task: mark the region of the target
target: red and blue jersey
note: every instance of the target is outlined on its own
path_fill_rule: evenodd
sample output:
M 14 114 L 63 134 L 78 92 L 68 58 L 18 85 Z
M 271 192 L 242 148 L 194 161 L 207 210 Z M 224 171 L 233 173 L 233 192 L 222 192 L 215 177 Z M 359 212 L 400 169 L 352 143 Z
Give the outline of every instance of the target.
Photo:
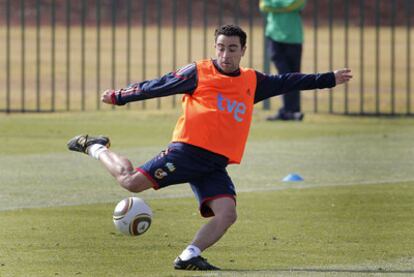
M 112 98 L 114 104 L 123 105 L 129 102 L 167 96 L 177 94 L 183 94 L 182 104 L 183 108 L 183 114 L 178 121 L 174 131 L 172 141 L 194 145 L 228 158 L 229 163 L 240 163 L 243 153 L 249 130 L 254 104 L 271 97 L 287 93 L 296 90 L 306 90 L 320 88 L 327 88 L 335 86 L 335 77 L 333 73 L 312 74 L 290 73 L 278 75 L 268 75 L 249 69 L 242 68 L 228 75 L 222 71 L 214 60 L 203 60 L 186 66 L 174 72 L 169 73 L 157 79 L 136 83 L 126 88 L 115 91 Z

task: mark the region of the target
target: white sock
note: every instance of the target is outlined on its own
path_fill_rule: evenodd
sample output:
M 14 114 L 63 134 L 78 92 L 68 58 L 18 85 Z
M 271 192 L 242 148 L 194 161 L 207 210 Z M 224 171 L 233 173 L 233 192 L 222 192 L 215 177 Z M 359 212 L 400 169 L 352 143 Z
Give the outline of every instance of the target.
M 105 146 L 100 144 L 94 144 L 90 146 L 89 146 L 87 151 L 90 156 L 98 160 L 101 153 L 109 149 Z
M 201 254 L 201 250 L 197 247 L 193 245 L 189 245 L 179 256 L 182 261 L 186 261 L 191 259 L 191 258 L 199 256 Z

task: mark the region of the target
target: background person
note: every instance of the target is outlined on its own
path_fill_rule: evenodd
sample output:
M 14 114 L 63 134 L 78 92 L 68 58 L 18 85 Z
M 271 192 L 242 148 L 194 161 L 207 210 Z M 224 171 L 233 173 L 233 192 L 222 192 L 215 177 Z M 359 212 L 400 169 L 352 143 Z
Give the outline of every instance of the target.
M 302 10 L 306 4 L 306 0 L 260 0 L 260 10 L 266 14 L 266 20 L 265 33 L 267 40 L 267 47 L 270 57 L 278 71 L 279 74 L 301 71 L 301 64 L 303 37 L 303 27 L 301 15 Z M 304 115 L 301 111 L 300 90 L 294 90 L 282 96 L 283 102 L 282 106 L 276 114 L 268 117 L 267 120 L 302 120 Z

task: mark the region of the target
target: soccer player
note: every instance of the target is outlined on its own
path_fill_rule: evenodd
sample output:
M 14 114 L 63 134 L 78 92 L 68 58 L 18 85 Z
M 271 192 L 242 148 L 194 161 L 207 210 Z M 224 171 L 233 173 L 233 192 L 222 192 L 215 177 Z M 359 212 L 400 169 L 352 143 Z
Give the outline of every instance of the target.
M 306 90 L 318 88 L 329 88 L 348 81 L 352 78 L 350 70 L 345 69 L 319 74 L 288 73 L 281 75 L 267 75 L 248 68 L 240 68 L 240 62 L 246 50 L 246 34 L 240 27 L 232 25 L 224 25 L 215 30 L 215 59 L 202 60 L 185 66 L 177 71 L 169 73 L 157 79 L 137 83 L 127 88 L 116 90 L 106 90 L 101 97 L 102 102 L 112 105 L 122 105 L 131 102 L 183 93 L 182 102 L 183 114 L 178 120 L 171 141 L 166 150 L 162 151 L 155 157 L 136 169 L 129 160 L 108 149 L 110 144 L 109 138 L 101 136 L 93 137 L 86 135 L 76 136 L 68 142 L 68 148 L 73 151 L 83 152 L 99 160 L 124 188 L 132 192 L 139 192 L 152 188 L 157 190 L 172 185 L 188 182 L 199 202 L 199 209 L 202 216 L 211 218 L 195 235 L 192 241 L 174 261 L 174 268 L 185 270 L 220 270 L 201 256 L 201 252 L 216 243 L 236 220 L 236 194 L 234 185 L 226 170 L 227 165 L 232 163 L 239 164 L 242 158 L 250 126 L 254 104 L 270 97 L 296 90 Z

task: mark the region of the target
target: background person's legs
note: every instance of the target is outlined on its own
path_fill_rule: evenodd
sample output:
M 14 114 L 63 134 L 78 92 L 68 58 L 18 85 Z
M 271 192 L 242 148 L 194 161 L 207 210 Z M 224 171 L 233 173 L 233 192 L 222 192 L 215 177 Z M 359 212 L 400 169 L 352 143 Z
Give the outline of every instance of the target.
M 294 44 L 282 43 L 274 41 L 268 39 L 268 51 L 270 52 L 271 58 L 274 64 L 277 69 L 279 74 L 289 73 L 294 72 L 300 72 L 301 65 L 302 45 L 300 44 Z M 301 112 L 301 108 L 300 91 L 292 91 L 287 93 L 282 96 L 283 105 L 276 114 L 267 118 L 269 120 L 300 120 L 303 118 L 303 114 Z
M 284 62 L 287 66 L 279 68 L 279 72 L 284 71 L 283 73 L 294 72 L 300 72 L 301 68 L 301 64 L 302 44 L 286 44 L 284 53 L 285 57 L 285 62 Z M 291 112 L 293 113 L 301 111 L 300 91 L 296 90 L 283 95 L 283 107 L 286 112 Z

